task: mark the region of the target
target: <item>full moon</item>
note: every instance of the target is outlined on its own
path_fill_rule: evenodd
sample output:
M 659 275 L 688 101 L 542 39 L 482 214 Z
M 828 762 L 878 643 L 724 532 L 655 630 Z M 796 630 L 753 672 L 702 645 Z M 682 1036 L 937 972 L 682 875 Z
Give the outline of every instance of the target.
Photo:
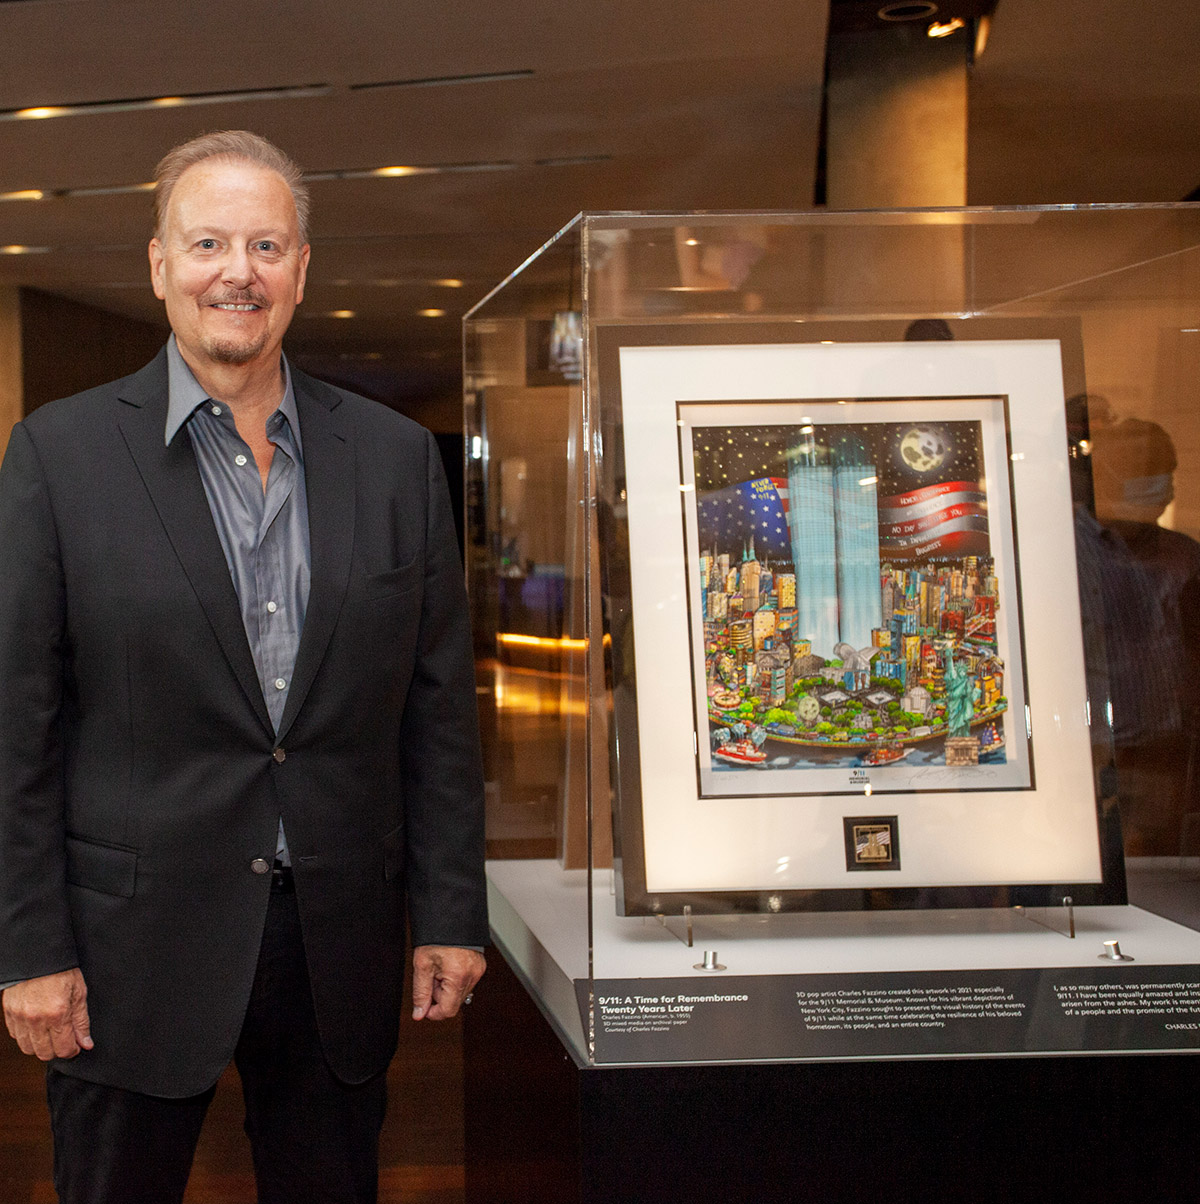
M 920 473 L 926 473 L 941 466 L 946 458 L 948 449 L 941 432 L 934 428 L 921 426 L 909 429 L 903 436 L 900 443 L 901 456 L 909 467 Z

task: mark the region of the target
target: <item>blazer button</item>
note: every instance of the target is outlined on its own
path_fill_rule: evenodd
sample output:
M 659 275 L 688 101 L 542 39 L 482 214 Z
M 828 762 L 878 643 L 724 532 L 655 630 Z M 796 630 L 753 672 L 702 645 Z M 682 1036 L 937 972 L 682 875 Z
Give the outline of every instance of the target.
M 286 752 L 284 748 L 279 747 L 274 749 L 272 755 L 275 762 L 281 764 L 286 760 Z
M 253 873 L 260 875 L 269 873 L 271 869 L 271 863 L 262 858 L 255 858 L 250 864 L 250 868 Z

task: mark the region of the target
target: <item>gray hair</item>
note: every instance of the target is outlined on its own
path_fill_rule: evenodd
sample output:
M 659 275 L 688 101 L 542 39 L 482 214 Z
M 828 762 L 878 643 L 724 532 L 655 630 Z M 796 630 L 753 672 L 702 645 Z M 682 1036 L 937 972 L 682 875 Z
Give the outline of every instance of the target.
M 298 165 L 282 151 L 260 135 L 245 130 L 232 130 L 204 134 L 175 147 L 164 156 L 155 169 L 155 235 L 161 237 L 171 194 L 182 175 L 191 167 L 210 159 L 216 159 L 227 162 L 241 161 L 248 162 L 275 172 L 285 181 L 293 195 L 301 244 L 308 242 L 309 194 Z

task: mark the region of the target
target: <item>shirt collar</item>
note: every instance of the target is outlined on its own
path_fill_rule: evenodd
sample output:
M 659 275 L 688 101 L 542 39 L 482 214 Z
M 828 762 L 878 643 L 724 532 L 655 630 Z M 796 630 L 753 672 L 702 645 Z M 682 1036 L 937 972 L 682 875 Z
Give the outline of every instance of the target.
M 168 402 L 164 444 L 169 446 L 176 435 L 198 407 L 210 399 L 188 366 L 178 348 L 174 333 L 167 342 L 168 376 Z M 299 454 L 303 455 L 300 427 L 289 365 L 285 356 L 281 356 L 285 385 L 284 393 L 277 409 L 287 420 Z

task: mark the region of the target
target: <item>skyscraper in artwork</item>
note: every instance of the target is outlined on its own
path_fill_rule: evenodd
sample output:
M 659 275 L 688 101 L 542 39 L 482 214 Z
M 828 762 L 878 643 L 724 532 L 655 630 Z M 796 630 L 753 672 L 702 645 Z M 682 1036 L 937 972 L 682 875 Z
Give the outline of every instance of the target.
M 811 428 L 801 428 L 801 440 L 790 452 L 788 465 L 789 521 L 792 557 L 796 580 L 796 629 L 799 636 L 812 641 L 812 647 L 820 655 L 831 656 L 834 645 L 839 642 L 837 559 L 833 473 L 827 453 L 816 445 Z
M 831 447 L 817 445 L 812 429 L 801 428 L 801 440 L 790 450 L 788 478 L 789 503 L 788 518 L 796 583 L 796 630 L 822 655 L 830 656 L 836 643 L 844 642 L 860 649 L 871 645 L 873 630 L 882 626 L 882 612 L 876 470 L 864 441 L 848 428 L 835 429 Z
M 835 435 L 831 452 L 837 553 L 839 632 L 842 641 L 859 650 L 872 644 L 872 630 L 882 626 L 882 609 L 876 467 L 863 439 L 847 428 Z

